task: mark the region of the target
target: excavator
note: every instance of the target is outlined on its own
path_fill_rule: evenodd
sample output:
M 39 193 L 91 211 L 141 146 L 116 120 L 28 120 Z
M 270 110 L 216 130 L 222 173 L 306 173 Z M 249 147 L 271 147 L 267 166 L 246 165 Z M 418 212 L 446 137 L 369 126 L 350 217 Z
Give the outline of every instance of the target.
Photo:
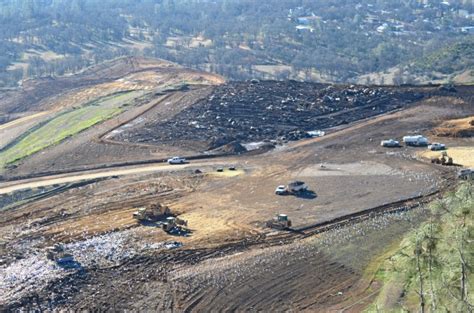
M 444 165 L 446 166 L 450 166 L 454 164 L 453 162 L 453 158 L 448 156 L 447 152 L 442 152 L 440 156 L 431 159 L 431 163 L 436 164 Z

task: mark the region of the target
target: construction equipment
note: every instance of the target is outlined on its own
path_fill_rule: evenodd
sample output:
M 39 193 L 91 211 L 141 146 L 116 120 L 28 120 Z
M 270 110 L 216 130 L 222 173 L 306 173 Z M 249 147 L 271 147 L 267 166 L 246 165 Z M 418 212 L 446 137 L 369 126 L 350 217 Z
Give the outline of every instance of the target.
M 281 195 L 296 194 L 306 192 L 308 189 L 308 187 L 304 182 L 300 181 L 295 181 L 291 182 L 287 185 L 279 185 L 276 189 L 274 194 Z
M 266 222 L 266 226 L 270 228 L 281 230 L 286 230 L 290 228 L 291 226 L 291 220 L 289 220 L 287 215 L 285 214 L 277 214 L 273 219 Z
M 474 168 L 470 169 L 461 169 L 458 173 L 458 178 L 461 179 L 466 180 L 470 179 L 474 179 Z
M 189 233 L 189 229 L 187 227 L 187 221 L 179 218 L 177 217 L 167 217 L 165 221 L 162 225 L 164 231 L 171 234 L 178 235 L 183 235 Z
M 447 152 L 442 152 L 440 156 L 436 158 L 432 158 L 430 163 L 443 165 L 447 166 L 450 166 L 454 164 L 453 161 L 453 159 L 447 155 Z
M 65 250 L 63 245 L 58 243 L 51 247 L 47 248 L 47 250 L 46 257 L 50 260 L 54 261 L 60 265 L 63 265 L 74 262 L 74 260 L 73 255 L 69 253 Z
M 139 221 L 143 221 L 154 222 L 163 218 L 170 215 L 172 213 L 171 212 L 168 206 L 160 205 L 162 204 L 156 203 L 158 204 L 154 204 L 147 208 L 143 207 L 139 208 L 133 213 L 133 217 Z

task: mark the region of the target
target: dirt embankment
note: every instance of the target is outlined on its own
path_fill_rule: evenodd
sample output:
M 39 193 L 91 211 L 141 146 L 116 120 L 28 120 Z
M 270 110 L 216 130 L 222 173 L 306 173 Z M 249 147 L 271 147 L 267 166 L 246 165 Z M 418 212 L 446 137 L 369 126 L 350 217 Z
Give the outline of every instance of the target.
M 474 116 L 469 116 L 471 117 L 466 118 L 450 120 L 448 121 L 442 122 L 440 126 L 436 127 L 433 131 L 434 134 L 439 137 L 474 137 Z

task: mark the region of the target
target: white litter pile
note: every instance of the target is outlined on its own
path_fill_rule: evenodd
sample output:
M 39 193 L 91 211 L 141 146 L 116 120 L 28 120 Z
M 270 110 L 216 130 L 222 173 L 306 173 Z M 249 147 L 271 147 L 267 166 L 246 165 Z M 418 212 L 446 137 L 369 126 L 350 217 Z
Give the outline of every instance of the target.
M 74 256 L 74 260 L 79 263 L 84 267 L 97 266 L 102 267 L 118 265 L 122 263 L 126 260 L 149 251 L 163 248 L 167 248 L 168 243 L 164 242 L 154 243 L 141 243 L 139 239 L 133 240 L 136 236 L 133 230 L 125 230 L 127 231 L 110 233 L 90 238 L 83 241 L 76 242 L 65 245 L 65 249 Z
M 19 298 L 35 290 L 40 290 L 46 287 L 49 282 L 66 274 L 63 270 L 47 259 L 45 255 L 41 254 L 36 254 L 24 259 L 19 260 L 8 265 L 9 266 L 0 267 L 0 303 L 6 303 Z
M 134 233 L 134 229 L 126 231 L 111 233 L 64 245 L 65 251 L 73 256 L 74 261 L 77 266 L 67 267 L 61 267 L 57 263 L 46 258 L 46 253 L 44 250 L 37 252 L 29 253 L 28 257 L 0 267 L 0 303 L 5 303 L 15 301 L 28 294 L 46 288 L 49 283 L 83 268 L 87 268 L 93 266 L 104 267 L 118 265 L 126 260 L 153 250 L 162 249 L 173 249 L 181 246 L 180 242 L 169 242 L 147 243 L 139 240 L 139 235 Z

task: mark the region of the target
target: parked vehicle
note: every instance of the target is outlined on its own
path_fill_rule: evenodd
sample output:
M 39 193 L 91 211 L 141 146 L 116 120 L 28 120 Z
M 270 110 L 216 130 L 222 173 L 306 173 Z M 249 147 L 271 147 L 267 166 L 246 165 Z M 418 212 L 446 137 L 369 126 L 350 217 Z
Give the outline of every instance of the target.
M 279 185 L 275 190 L 275 194 L 280 195 L 286 194 L 287 190 L 285 185 Z
M 184 158 L 178 157 L 174 157 L 172 158 L 171 158 L 167 160 L 168 164 L 182 164 L 186 163 L 186 159 Z
M 381 146 L 386 147 L 401 147 L 400 143 L 398 143 L 400 142 L 393 139 L 389 139 L 387 140 L 382 140 L 381 142 Z
M 404 136 L 403 138 L 403 142 L 408 146 L 428 146 L 428 139 L 425 137 L 421 135 L 416 135 L 414 136 Z
M 470 169 L 461 169 L 458 173 L 458 178 L 461 179 L 467 180 L 468 179 L 474 179 L 474 168 Z
M 287 185 L 279 185 L 276 189 L 274 194 L 281 195 L 296 194 L 306 192 L 308 189 L 308 187 L 304 182 L 300 181 L 295 181 L 291 182 Z
M 429 145 L 428 148 L 429 149 L 433 151 L 445 150 L 446 148 L 445 144 L 437 143 L 433 143 Z

